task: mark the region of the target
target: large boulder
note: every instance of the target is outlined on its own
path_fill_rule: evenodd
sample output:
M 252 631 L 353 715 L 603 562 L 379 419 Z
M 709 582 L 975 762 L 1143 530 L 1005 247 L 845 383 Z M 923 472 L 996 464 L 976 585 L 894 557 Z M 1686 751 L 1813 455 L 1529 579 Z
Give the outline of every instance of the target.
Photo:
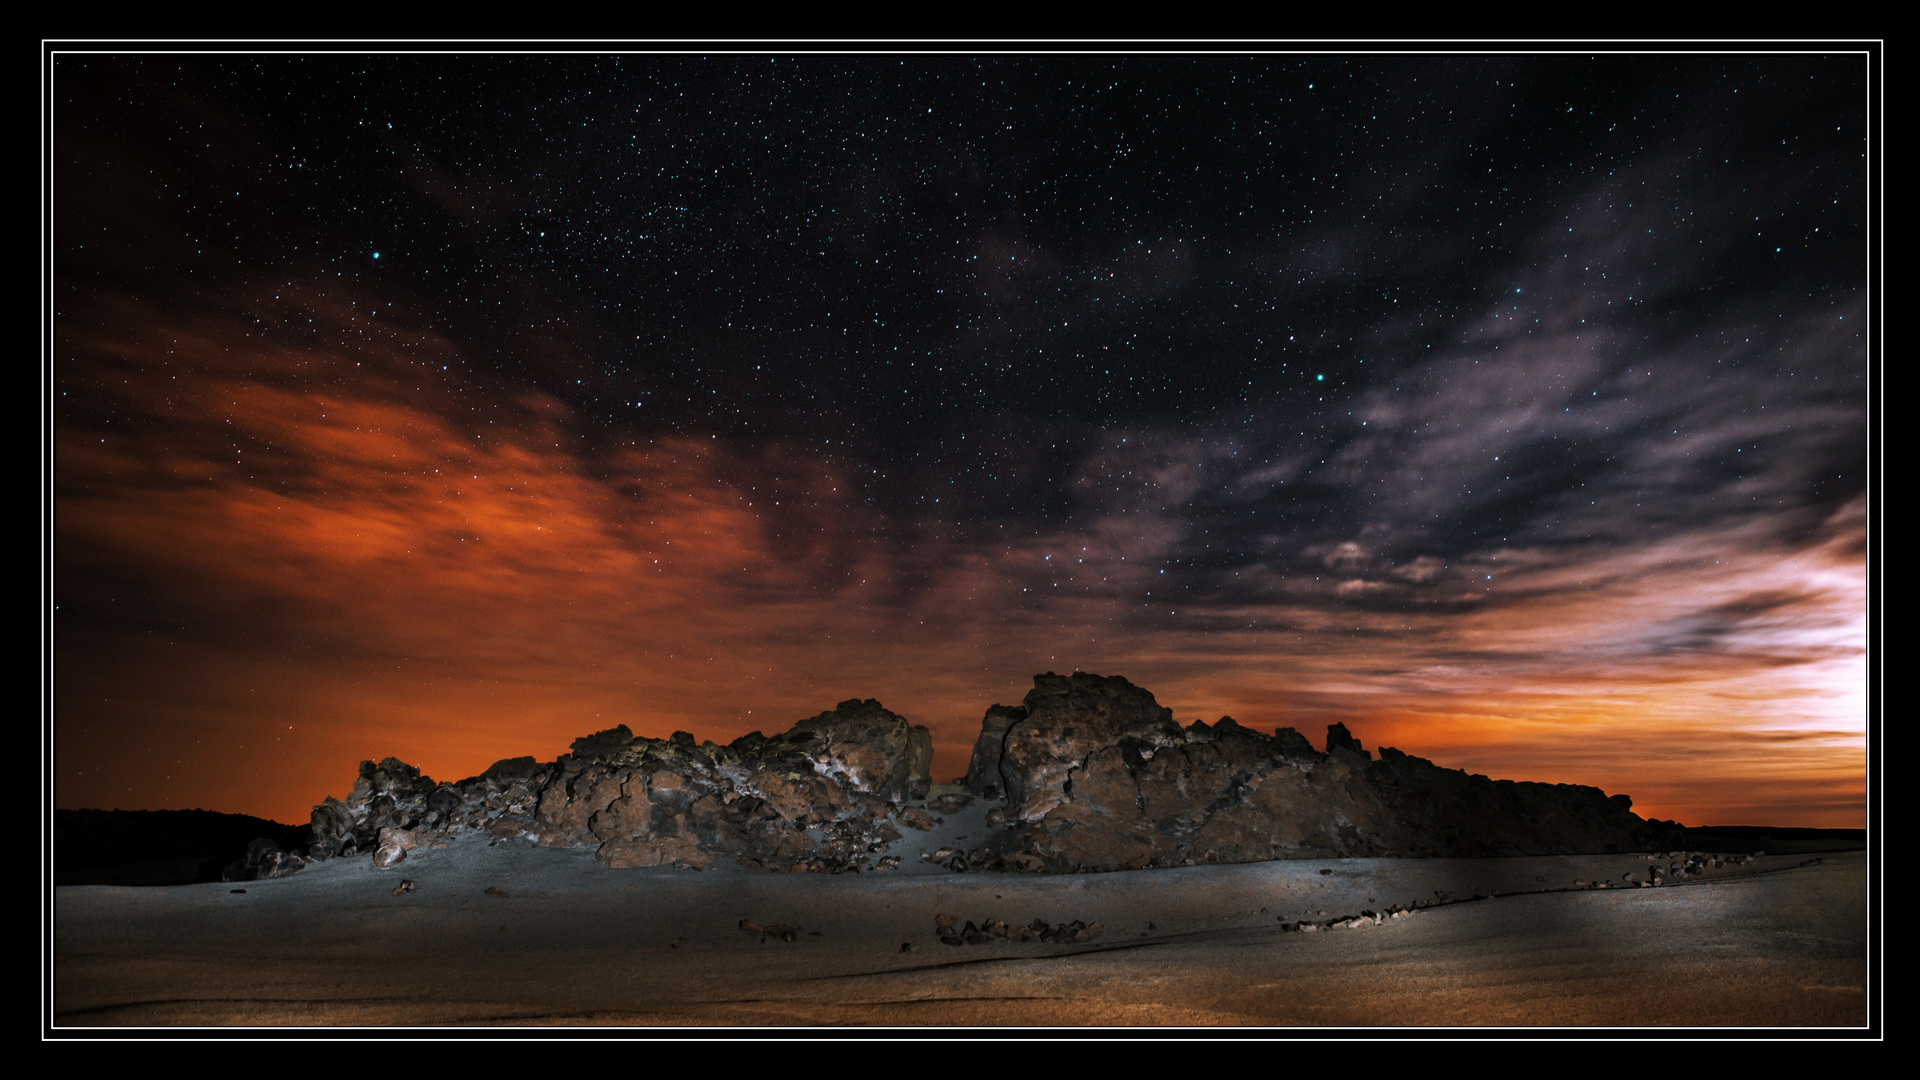
M 1182 742 L 1182 733 L 1168 709 L 1159 706 L 1151 694 L 1121 678 L 1078 673 L 1066 678 L 1050 673 L 1035 676 L 1035 685 L 1023 702 L 1026 716 L 1008 727 L 998 764 L 1010 818 L 1023 822 L 1036 822 L 1053 809 L 1072 800 L 1073 772 L 1087 769 L 1091 756 L 1110 749 L 1132 757 L 1150 756 L 1161 747 Z
M 931 784 L 931 734 L 923 727 L 917 730 L 902 717 L 887 710 L 873 699 L 843 701 L 833 710 L 801 721 L 789 732 L 768 744 L 768 749 L 791 747 L 809 758 L 817 774 L 830 777 L 854 791 L 874 795 L 896 803 L 911 797 L 923 797 Z

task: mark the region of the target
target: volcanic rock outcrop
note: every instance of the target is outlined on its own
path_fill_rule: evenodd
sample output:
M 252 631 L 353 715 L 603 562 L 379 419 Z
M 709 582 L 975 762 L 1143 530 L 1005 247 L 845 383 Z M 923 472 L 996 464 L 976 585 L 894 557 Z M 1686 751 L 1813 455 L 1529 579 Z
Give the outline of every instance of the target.
M 1181 727 L 1150 693 L 1121 678 L 1046 673 L 1020 705 L 989 708 L 964 783 L 976 796 L 1005 805 L 987 815 L 993 836 L 970 852 L 941 851 L 932 861 L 955 868 L 1081 871 L 1282 859 L 1369 856 L 1482 856 L 1646 849 L 1658 839 L 1655 829 L 1632 812 L 1629 798 L 1577 785 L 1495 781 L 1383 748 L 1377 761 L 1340 723 L 1329 727 L 1323 751 L 1289 727 L 1263 735 L 1230 719 Z M 591 846 L 608 866 L 707 866 L 722 858 L 761 868 L 836 872 L 896 866 L 899 858 L 881 854 L 902 832 L 934 824 L 921 800 L 930 793 L 931 734 L 870 700 L 849 700 L 772 738 L 755 731 L 723 746 L 678 731 L 667 739 L 638 738 L 624 725 L 579 739 L 555 762 L 508 758 L 469 780 L 439 784 L 397 759 L 363 763 L 352 793 L 313 809 L 311 858 L 367 853 L 383 868 L 470 830 L 555 847 Z M 264 849 L 250 859 L 261 876 L 298 868 L 288 855 Z M 963 810 L 970 797 L 953 793 L 936 804 L 942 814 Z
M 1492 781 L 1384 747 L 1377 762 L 1340 723 L 1329 727 L 1324 753 L 1288 727 L 1266 736 L 1224 717 L 1214 726 L 1197 721 L 1183 730 L 1149 693 L 1120 677 L 1040 675 L 1021 706 L 989 708 L 965 783 L 984 797 L 1003 791 L 1012 835 L 1003 841 L 1001 858 L 1012 865 L 1059 870 L 1102 870 L 1197 863 L 1342 856 L 1477 856 L 1629 850 L 1654 840 L 1648 824 L 1630 811 L 1630 798 L 1576 785 Z
M 847 701 L 772 738 L 755 731 L 723 747 L 678 731 L 665 740 L 637 737 L 624 725 L 575 740 L 570 753 L 544 765 L 529 757 L 499 761 L 481 775 L 455 784 L 438 784 L 397 759 L 362 763 L 358 782 L 346 800 L 330 798 L 312 812 L 313 857 L 372 852 L 376 865 L 391 866 L 405 859 L 408 851 L 469 830 L 483 830 L 495 839 L 523 838 L 551 847 L 596 846 L 596 858 L 610 866 L 706 866 L 720 858 L 735 858 L 749 865 L 834 871 L 857 868 L 900 834 L 886 818 L 906 800 L 924 798 L 930 785 L 931 735 L 871 699 Z

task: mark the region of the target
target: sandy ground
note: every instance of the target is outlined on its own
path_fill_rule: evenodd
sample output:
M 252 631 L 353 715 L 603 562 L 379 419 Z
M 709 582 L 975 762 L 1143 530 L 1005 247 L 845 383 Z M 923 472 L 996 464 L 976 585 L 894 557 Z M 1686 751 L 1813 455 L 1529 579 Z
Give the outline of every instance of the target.
M 325 862 L 280 881 L 159 887 L 72 886 L 55 889 L 52 1022 L 56 1029 L 138 1026 L 890 1025 L 996 1029 L 1026 1026 L 1663 1026 L 1862 1027 L 1868 1022 L 1868 877 L 1865 851 L 1775 854 L 1662 888 L 1576 888 L 1574 883 L 1647 876 L 1649 854 L 1461 860 L 1322 860 L 1083 875 L 954 873 L 917 857 L 980 827 L 971 811 L 903 841 L 899 871 L 827 876 L 738 870 L 604 869 L 584 850 L 547 850 L 473 837 L 377 871 L 366 857 Z M 959 920 L 1101 924 L 1092 942 L 943 945 L 935 930 L 941 913 Z M 1302 932 L 1288 926 L 1434 904 L 1366 926 Z M 746 932 L 742 920 L 794 934 Z

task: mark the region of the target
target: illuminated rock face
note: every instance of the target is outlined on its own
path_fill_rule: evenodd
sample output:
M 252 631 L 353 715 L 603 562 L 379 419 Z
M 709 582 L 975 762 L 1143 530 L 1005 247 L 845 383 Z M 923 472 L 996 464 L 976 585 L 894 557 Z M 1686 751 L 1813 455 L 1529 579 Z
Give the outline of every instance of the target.
M 954 868 L 1072 871 L 1303 858 L 1625 851 L 1649 847 L 1658 839 L 1625 797 L 1582 786 L 1494 781 L 1383 748 L 1377 761 L 1340 723 L 1330 726 L 1322 751 L 1289 727 L 1264 735 L 1228 719 L 1180 727 L 1150 693 L 1121 677 L 1040 675 L 1020 706 L 989 708 L 964 783 L 976 794 L 1006 803 L 988 817 L 994 835 L 951 862 Z M 625 725 L 581 738 L 555 763 L 510 758 L 459 784 L 438 784 L 397 759 L 363 763 L 352 794 L 317 805 L 312 816 L 312 856 L 371 853 L 382 867 L 467 830 L 554 847 L 592 846 L 608 866 L 705 866 L 723 858 L 765 868 L 840 871 L 875 866 L 883 846 L 930 819 L 901 811 L 930 790 L 931 735 L 870 699 L 847 701 L 770 738 L 755 731 L 722 747 L 679 731 L 666 739 L 636 738 Z
M 1103 870 L 1193 863 L 1346 856 L 1478 856 L 1525 852 L 1628 850 L 1652 841 L 1648 824 L 1630 812 L 1630 800 L 1589 787 L 1488 780 L 1384 748 L 1376 762 L 1342 724 L 1330 726 L 1324 753 L 1288 727 L 1265 736 L 1224 717 L 1214 726 L 1199 721 L 1182 730 L 1148 692 L 1118 677 L 1040 675 L 1020 708 L 996 706 L 988 711 L 967 782 L 976 793 L 1004 792 L 1013 833 L 999 844 L 1008 864 L 1059 870 Z
M 392 854 L 478 828 L 496 839 L 527 838 L 547 847 L 596 846 L 598 859 L 612 866 L 708 865 L 718 858 L 735 858 L 765 866 L 836 870 L 859 866 L 875 846 L 900 836 L 885 819 L 904 801 L 925 797 L 930 783 L 931 735 L 871 700 L 849 700 L 772 738 L 753 732 L 726 746 L 696 742 L 684 731 L 662 740 L 635 737 L 625 725 L 578 739 L 559 761 L 541 764 L 530 758 L 502 760 L 481 775 L 455 784 L 437 784 L 396 759 L 362 763 L 360 780 L 345 801 L 330 798 L 313 811 L 313 853 L 319 857 L 372 851 L 396 863 Z

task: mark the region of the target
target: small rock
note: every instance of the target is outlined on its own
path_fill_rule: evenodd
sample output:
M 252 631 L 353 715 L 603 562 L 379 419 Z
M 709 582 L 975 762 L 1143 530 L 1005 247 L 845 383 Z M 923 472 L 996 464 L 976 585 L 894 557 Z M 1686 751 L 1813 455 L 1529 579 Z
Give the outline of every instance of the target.
M 936 812 L 946 814 L 956 813 L 964 809 L 972 803 L 973 799 L 972 795 L 965 793 L 948 793 L 940 796 L 929 804 Z
M 392 891 L 392 895 L 398 896 L 408 892 L 414 891 L 417 887 L 417 883 L 411 879 L 403 879 Z
M 484 891 L 484 895 L 496 898 L 510 898 L 511 894 L 505 890 L 497 886 L 490 886 Z

